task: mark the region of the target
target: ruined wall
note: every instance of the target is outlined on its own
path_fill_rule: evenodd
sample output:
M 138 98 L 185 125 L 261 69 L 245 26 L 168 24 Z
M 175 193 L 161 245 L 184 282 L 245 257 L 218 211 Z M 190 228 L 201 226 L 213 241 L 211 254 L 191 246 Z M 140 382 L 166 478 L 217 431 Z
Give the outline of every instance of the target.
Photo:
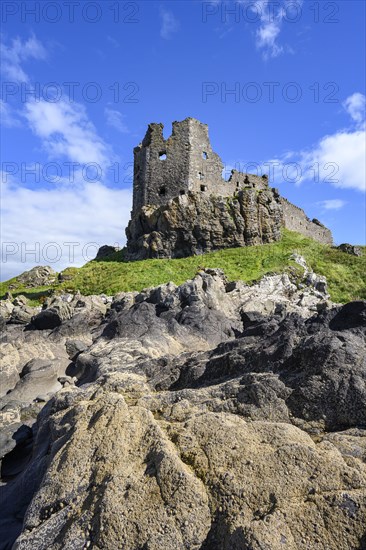
M 218 155 L 213 152 L 209 139 L 207 126 L 192 118 L 188 118 L 181 122 L 173 122 L 172 133 L 168 140 L 163 139 L 163 124 L 150 124 L 144 139 L 140 145 L 134 149 L 134 181 L 133 212 L 145 205 L 162 205 L 174 197 L 185 194 L 190 190 L 195 191 L 205 191 L 209 186 L 213 188 L 222 182 L 223 165 Z
M 290 230 L 298 232 L 308 237 L 316 240 L 324 244 L 333 244 L 333 241 L 331 231 L 323 225 L 317 220 L 310 220 L 302 209 L 294 205 L 286 199 L 281 197 L 281 202 L 283 210 L 283 222 L 285 227 Z
M 224 167 L 220 158 L 212 149 L 208 133 L 208 126 L 194 119 L 189 119 L 190 141 L 190 147 L 189 154 L 190 158 L 189 165 L 189 190 L 197 192 L 215 188 L 222 183 L 222 172 Z
M 163 139 L 163 124 L 150 124 L 144 139 L 140 145 L 134 149 L 134 178 L 133 213 L 146 204 L 163 205 L 170 199 L 180 194 L 180 191 L 188 188 L 190 142 L 188 121 L 184 121 L 178 125 L 173 123 L 173 131 L 168 140 Z
M 222 178 L 217 188 L 218 194 L 221 194 L 225 196 L 229 196 L 234 194 L 238 192 L 242 189 L 247 189 L 266 190 L 268 189 L 268 176 L 265 175 L 261 177 L 253 174 L 243 173 L 236 170 L 232 170 L 230 177 L 228 181 L 223 180 Z

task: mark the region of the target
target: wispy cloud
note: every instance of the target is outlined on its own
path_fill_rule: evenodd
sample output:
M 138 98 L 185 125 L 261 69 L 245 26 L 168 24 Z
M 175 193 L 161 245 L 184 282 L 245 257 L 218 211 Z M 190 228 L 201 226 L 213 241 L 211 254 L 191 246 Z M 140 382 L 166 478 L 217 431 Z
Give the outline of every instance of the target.
M 11 81 L 20 82 L 28 82 L 29 78 L 22 66 L 24 62 L 30 59 L 42 60 L 46 58 L 47 54 L 46 50 L 40 41 L 32 34 L 27 40 L 23 41 L 18 37 L 12 40 L 8 46 L 5 42 L 1 42 L 1 55 L 2 61 L 1 68 L 3 75 Z
M 366 99 L 365 95 L 358 92 L 350 96 L 344 101 L 343 106 L 354 121 L 361 124 L 365 122 L 365 111 Z
M 120 43 L 113 37 L 109 35 L 107 35 L 107 41 L 110 43 L 116 48 L 120 47 Z
M 124 121 L 125 116 L 123 114 L 116 110 L 106 107 L 105 110 L 106 119 L 106 123 L 110 126 L 114 128 L 118 131 L 122 133 L 129 133 L 129 129 L 128 128 Z
M 19 127 L 23 124 L 21 124 L 21 120 L 17 117 L 15 110 L 11 108 L 9 104 L 4 101 L 5 100 L 0 99 L 0 110 L 1 124 L 6 127 Z
M 340 199 L 330 199 L 326 200 L 320 201 L 316 203 L 319 207 L 325 210 L 339 210 L 344 207 L 347 203 L 347 202 Z
M 83 164 L 94 162 L 104 167 L 110 164 L 112 155 L 110 148 L 98 134 L 95 127 L 88 117 L 84 106 L 76 102 L 72 103 L 64 100 L 57 103 L 50 103 L 42 100 L 40 101 L 29 101 L 25 107 L 24 114 L 34 134 L 42 140 L 42 144 L 49 155 L 55 158 L 60 157 L 65 157 L 71 161 Z
M 279 35 L 281 31 L 282 17 L 281 11 L 279 11 L 272 21 L 267 21 L 268 13 L 266 6 L 263 6 L 263 13 L 261 17 L 261 24 L 256 33 L 256 44 L 258 48 L 262 50 L 263 57 L 266 59 L 276 57 L 283 53 L 283 46 L 279 45 L 277 41 Z
M 168 40 L 172 38 L 173 34 L 177 32 L 179 28 L 179 23 L 178 21 L 172 12 L 162 8 L 160 10 L 161 25 L 160 34 L 161 38 Z
M 290 15 L 293 9 L 299 10 L 304 0 L 297 0 L 296 3 L 291 0 L 279 0 L 277 3 L 270 0 L 256 0 L 254 3 L 249 0 L 241 0 L 241 3 L 249 5 L 249 9 L 259 18 L 259 27 L 256 31 L 255 35 L 256 41 L 256 46 L 262 53 L 262 57 L 266 60 L 277 57 L 283 53 L 294 51 L 288 44 L 284 45 L 279 43 L 279 37 L 283 27 L 283 22 L 286 17 L 295 17 L 297 13 Z

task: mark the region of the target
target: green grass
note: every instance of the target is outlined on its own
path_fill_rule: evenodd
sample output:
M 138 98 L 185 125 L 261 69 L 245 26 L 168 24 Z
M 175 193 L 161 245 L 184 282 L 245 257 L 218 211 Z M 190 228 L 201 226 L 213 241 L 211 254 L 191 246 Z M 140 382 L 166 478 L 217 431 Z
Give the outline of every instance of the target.
M 295 265 L 288 258 L 294 251 L 304 256 L 309 266 L 317 273 L 327 277 L 330 295 L 333 301 L 342 303 L 357 299 L 366 299 L 366 255 L 364 247 L 362 258 L 355 257 L 284 229 L 282 240 L 271 244 L 251 247 L 228 249 L 182 259 L 152 260 L 129 262 L 123 261 L 123 251 L 104 261 L 92 261 L 80 268 L 69 268 L 62 273 L 70 275 L 70 280 L 47 287 L 27 289 L 17 283 L 16 278 L 0 284 L 0 295 L 3 296 L 11 284 L 17 285 L 11 291 L 14 296 L 23 294 L 32 300 L 32 303 L 39 303 L 49 290 L 74 292 L 78 289 L 83 295 L 104 293 L 112 295 L 122 291 L 137 291 L 171 281 L 178 285 L 192 277 L 203 267 L 218 267 L 224 270 L 229 280 L 242 280 L 249 283 L 254 282 L 267 273 L 280 273 Z

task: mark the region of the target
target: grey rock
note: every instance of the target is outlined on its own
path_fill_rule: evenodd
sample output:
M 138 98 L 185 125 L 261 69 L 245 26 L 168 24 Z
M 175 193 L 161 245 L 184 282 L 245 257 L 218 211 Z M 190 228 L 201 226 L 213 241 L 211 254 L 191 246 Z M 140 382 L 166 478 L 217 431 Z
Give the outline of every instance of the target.
M 151 258 L 183 257 L 224 248 L 266 243 L 279 240 L 282 223 L 282 206 L 269 188 L 258 193 L 255 189 L 241 189 L 236 196 L 224 198 L 220 196 L 211 195 L 207 196 L 191 192 L 173 199 L 161 206 L 146 206 L 141 208 L 131 220 L 126 231 L 128 237 L 126 259 L 133 260 Z
M 32 450 L 33 436 L 32 429 L 28 426 L 21 424 L 12 435 L 11 442 L 9 441 L 7 448 L 2 447 L 1 454 L 1 477 L 2 481 L 10 480 L 18 475 L 22 471 L 29 461 L 29 456 Z M 16 426 L 12 426 L 13 430 Z
M 75 339 L 72 339 L 68 338 L 65 344 L 67 353 L 70 359 L 75 360 L 78 355 L 87 349 L 87 344 L 83 341 Z
M 46 286 L 52 284 L 56 281 L 56 274 L 54 270 L 49 266 L 36 266 L 30 270 L 23 273 L 17 277 L 17 282 L 22 284 L 28 288 L 36 287 L 41 286 Z
M 17 306 L 14 306 L 9 319 L 8 322 L 14 324 L 23 324 L 25 325 L 30 323 L 32 318 L 35 314 L 37 310 L 36 308 L 32 308 L 25 305 L 21 305 Z
M 66 269 L 65 271 L 61 271 L 58 275 L 57 279 L 59 283 L 61 283 L 72 280 L 74 275 L 68 271 Z
M 98 260 L 104 259 L 109 257 L 121 250 L 120 247 L 116 247 L 108 245 L 104 245 L 100 247 L 98 251 L 95 259 Z
M 12 404 L 7 407 L 4 407 L 0 412 L 0 460 L 14 448 L 16 444 L 15 437 L 14 439 L 13 434 L 19 429 L 21 425 L 20 413 L 20 409 Z
M 28 301 L 28 299 L 23 295 L 18 295 L 13 301 L 14 306 L 23 306 L 27 305 Z
M 10 319 L 14 306 L 11 300 L 10 299 L 0 300 L 0 318 L 5 322 Z
M 15 365 L 2 360 L 0 366 L 0 381 L 1 379 L 0 388 L 0 397 L 1 397 L 14 387 L 19 380 L 19 374 L 17 369 Z
M 68 362 L 57 360 L 52 361 L 48 360 L 34 359 L 27 363 L 24 367 L 21 374 L 20 379 L 12 390 L 2 397 L 1 404 L 11 401 L 23 404 L 28 404 L 35 400 L 39 394 L 52 394 L 59 390 L 62 386 L 58 381 L 58 377 L 65 374 Z
M 7 324 L 4 346 L 8 359 L 22 375 L 16 387 L 0 402 L 4 412 L 15 406 L 18 415 L 6 424 L 5 453 L 6 477 L 0 499 L 0 535 L 9 548 L 30 549 L 95 547 L 134 549 L 138 548 L 191 549 L 230 548 L 277 549 L 286 544 L 289 550 L 362 548 L 366 515 L 366 369 L 365 360 L 366 302 L 360 301 L 334 307 L 305 264 L 302 285 L 289 274 L 267 276 L 254 285 L 228 281 L 221 269 L 206 269 L 181 285 L 166 284 L 137 293 L 118 294 L 104 315 L 97 300 L 77 296 L 69 303 L 71 316 L 53 330 L 34 331 Z M 41 409 L 36 423 L 18 445 L 13 437 L 30 406 Z M 29 357 L 43 347 L 62 354 L 63 360 Z M 68 354 L 76 360 L 70 367 Z M 33 398 L 42 402 L 29 404 Z
M 62 318 L 60 312 L 55 308 L 49 308 L 44 310 L 43 310 L 33 317 L 32 321 L 32 325 L 38 330 L 54 329 L 62 324 Z
M 366 515 L 366 473 L 364 436 L 365 410 L 364 326 L 359 306 L 347 306 L 357 310 L 358 325 L 348 329 L 347 320 L 339 321 L 339 331 L 332 330 L 329 324 L 344 310 L 340 307 L 306 319 L 294 314 L 283 319 L 264 317 L 262 333 L 256 336 L 246 331 L 238 338 L 222 343 L 215 350 L 135 364 L 135 368 L 111 373 L 83 388 L 62 390 L 41 414 L 35 447 L 38 451 L 21 477 L 26 478 L 31 474 L 41 483 L 25 513 L 23 530 L 13 548 L 51 548 L 61 534 L 63 547 L 71 549 L 78 539 L 85 545 L 91 536 L 96 546 L 132 549 L 146 545 L 167 548 L 279 548 L 286 538 L 290 550 L 314 548 L 322 541 L 323 547 L 332 550 L 361 547 Z M 36 470 L 47 471 L 42 479 Z M 46 454 L 48 447 L 58 451 Z M 74 520 L 67 524 L 68 513 Z
M 336 247 L 341 251 L 351 255 L 358 256 L 358 257 L 362 256 L 362 251 L 360 247 L 352 245 L 348 243 L 344 243 Z
M 59 377 L 58 380 L 63 386 L 70 385 L 74 385 L 75 381 L 75 378 L 70 376 L 61 376 L 63 377 Z

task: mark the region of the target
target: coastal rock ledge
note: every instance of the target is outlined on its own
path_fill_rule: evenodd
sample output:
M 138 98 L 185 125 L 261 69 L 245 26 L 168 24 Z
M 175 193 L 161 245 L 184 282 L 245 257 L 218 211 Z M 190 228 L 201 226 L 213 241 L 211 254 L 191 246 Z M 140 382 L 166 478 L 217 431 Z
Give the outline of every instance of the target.
M 294 259 L 304 267 L 304 277 L 290 273 L 267 276 L 254 285 L 228 281 L 220 269 L 205 269 L 178 287 L 171 283 L 139 292 L 121 293 L 113 297 L 70 295 L 53 296 L 25 322 L 24 316 L 13 316 L 11 305 L 3 306 L 2 366 L 8 385 L 1 398 L 1 488 L 0 549 L 5 550 L 75 550 L 89 548 L 100 550 L 365 550 L 366 546 L 366 367 L 365 363 L 366 301 L 355 301 L 342 306 L 330 303 L 325 280 L 310 272 L 300 256 Z

